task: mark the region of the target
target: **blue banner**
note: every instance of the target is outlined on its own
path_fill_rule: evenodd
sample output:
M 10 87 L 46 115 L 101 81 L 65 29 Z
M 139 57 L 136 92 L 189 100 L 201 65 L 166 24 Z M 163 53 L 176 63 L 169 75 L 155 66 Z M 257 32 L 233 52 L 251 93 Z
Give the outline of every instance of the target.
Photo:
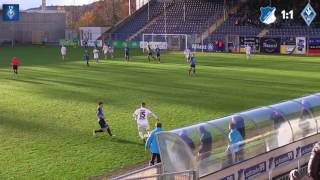
M 229 175 L 229 176 L 219 179 L 221 180 L 235 180 L 235 176 L 234 175 Z
M 263 163 L 260 163 L 254 166 L 248 168 L 244 170 L 244 174 L 245 180 L 250 179 L 255 176 L 260 175 L 266 172 L 266 162 L 261 162 Z
M 311 152 L 313 148 L 314 144 L 314 143 L 306 145 L 302 147 L 301 148 L 301 156 L 302 156 Z
M 294 153 L 295 152 L 291 151 L 290 152 L 280 155 L 276 157 L 274 157 L 274 161 L 275 167 L 277 167 L 281 165 L 294 159 Z
M 19 4 L 3 4 L 3 21 L 19 21 L 20 17 L 19 10 Z

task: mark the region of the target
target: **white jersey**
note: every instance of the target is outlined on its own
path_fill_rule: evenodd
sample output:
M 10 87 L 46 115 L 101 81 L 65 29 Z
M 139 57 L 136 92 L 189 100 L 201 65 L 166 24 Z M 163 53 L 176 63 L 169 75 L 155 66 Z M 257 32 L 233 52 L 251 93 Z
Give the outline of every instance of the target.
M 184 54 L 186 58 L 189 58 L 190 56 L 190 50 L 189 49 L 185 49 Z
M 158 119 L 158 118 L 153 112 L 146 108 L 142 107 L 138 109 L 134 112 L 133 116 L 134 114 L 135 119 L 137 122 L 138 126 L 144 126 L 149 125 L 148 118 L 149 115 L 151 115 L 155 118 Z
M 106 45 L 104 45 L 103 48 L 104 54 L 107 54 L 109 51 L 109 47 Z
M 66 55 L 66 52 L 67 50 L 65 46 L 62 46 L 61 49 L 61 55 Z
M 98 59 L 99 57 L 99 50 L 98 49 L 94 49 L 93 51 L 94 57 L 94 59 Z
M 251 54 L 251 46 L 246 46 L 245 50 L 246 48 L 246 54 Z

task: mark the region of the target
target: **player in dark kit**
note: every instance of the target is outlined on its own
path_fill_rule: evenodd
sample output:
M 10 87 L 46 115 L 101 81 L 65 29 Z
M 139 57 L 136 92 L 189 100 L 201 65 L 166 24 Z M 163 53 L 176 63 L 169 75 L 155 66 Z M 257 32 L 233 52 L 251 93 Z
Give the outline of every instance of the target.
M 160 48 L 157 46 L 155 50 L 156 52 L 156 56 L 159 64 L 160 62 Z
M 127 45 L 124 50 L 125 54 L 125 59 L 128 63 L 129 59 L 129 49 Z
M 116 136 L 112 134 L 109 126 L 105 120 L 104 112 L 103 107 L 103 103 L 101 102 L 99 102 L 98 105 L 96 112 L 97 119 L 101 129 L 97 130 L 93 130 L 93 134 L 95 137 L 96 133 L 102 132 L 106 132 L 107 131 L 110 136 Z
M 85 50 L 85 54 L 84 55 L 86 62 L 87 66 L 89 67 L 90 54 L 88 50 Z
M 196 60 L 194 56 L 194 54 L 192 54 L 192 55 L 189 62 L 190 63 L 189 76 L 191 76 L 191 72 L 193 72 L 192 76 L 193 75 L 195 75 L 196 71 Z

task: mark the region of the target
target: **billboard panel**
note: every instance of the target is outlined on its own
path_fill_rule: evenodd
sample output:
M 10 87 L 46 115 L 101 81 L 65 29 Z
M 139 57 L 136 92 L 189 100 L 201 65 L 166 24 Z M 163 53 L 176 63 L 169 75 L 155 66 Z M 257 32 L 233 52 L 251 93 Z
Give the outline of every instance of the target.
M 260 41 L 260 52 L 265 53 L 280 53 L 280 38 L 261 38 Z

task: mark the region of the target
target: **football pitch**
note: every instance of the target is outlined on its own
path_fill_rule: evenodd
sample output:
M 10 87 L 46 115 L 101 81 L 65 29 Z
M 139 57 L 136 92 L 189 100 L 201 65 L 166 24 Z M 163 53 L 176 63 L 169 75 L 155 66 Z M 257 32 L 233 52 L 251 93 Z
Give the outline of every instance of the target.
M 83 179 L 109 173 L 114 170 L 148 160 L 149 153 L 144 151 L 144 145 L 138 137 L 136 123 L 131 116 L 141 101 L 145 101 L 148 107 L 160 117 L 164 130 L 168 130 L 181 127 L 259 106 L 267 105 L 287 99 L 294 98 L 310 93 L 318 92 L 320 88 L 320 57 L 283 56 L 269 55 L 254 55 L 250 61 L 246 61 L 244 54 L 203 53 L 196 53 L 197 63 L 197 77 L 188 77 L 188 65 L 185 61 L 182 52 L 171 52 L 162 54 L 162 63 L 147 63 L 146 55 L 135 51 L 129 64 L 124 62 L 122 50 L 118 50 L 114 60 L 104 60 L 97 64 L 91 62 L 91 67 L 86 67 L 81 48 L 69 48 L 66 62 L 61 60 L 59 47 L 26 46 L 13 48 L 0 48 L 0 179 Z M 116 137 L 112 138 L 106 135 L 92 136 L 92 129 L 97 129 L 98 125 L 95 115 L 96 106 L 98 101 L 103 101 L 105 105 L 105 113 L 112 130 Z M 10 66 L 10 59 L 15 55 L 21 60 L 20 74 L 17 80 L 13 80 Z M 150 123 L 152 127 L 156 120 L 151 119 Z

